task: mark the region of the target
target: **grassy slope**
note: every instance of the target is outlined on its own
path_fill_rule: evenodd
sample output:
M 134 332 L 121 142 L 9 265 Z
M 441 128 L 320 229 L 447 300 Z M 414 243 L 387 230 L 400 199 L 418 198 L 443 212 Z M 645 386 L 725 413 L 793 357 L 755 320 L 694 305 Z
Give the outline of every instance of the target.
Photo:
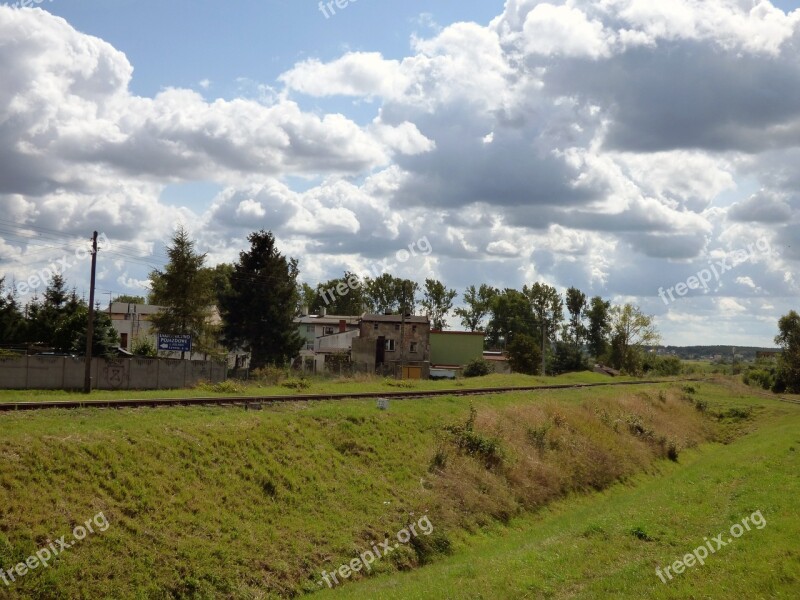
M 728 445 L 709 445 L 682 455 L 680 464 L 662 463 L 661 474 L 635 477 L 635 485 L 618 485 L 604 493 L 562 501 L 535 515 L 516 520 L 511 526 L 473 539 L 473 545 L 449 558 L 411 573 L 378 578 L 320 594 L 320 598 L 602 598 L 800 598 L 800 519 L 796 502 L 800 494 L 800 407 L 767 402 L 752 432 Z M 694 566 L 665 585 L 656 575 L 654 569 L 671 563 L 723 531 L 727 540 L 729 527 L 759 509 L 768 523 L 762 530 L 754 529 L 708 558 L 704 566 Z M 711 390 L 713 406 L 743 406 L 743 397 L 730 399 L 718 390 Z M 630 534 L 637 528 L 653 539 L 644 542 Z
M 422 514 L 449 499 L 433 484 L 427 470 L 443 424 L 463 422 L 470 398 L 439 398 L 429 400 L 395 401 L 388 412 L 378 412 L 371 401 L 305 403 L 257 412 L 228 408 L 208 408 L 119 411 L 88 410 L 4 415 L 0 422 L 0 565 L 9 567 L 102 509 L 112 524 L 108 531 L 88 538 L 64 554 L 52 568 L 29 573 L 9 591 L 12 597 L 211 597 L 259 597 L 315 589 L 320 570 L 347 561 L 371 541 L 393 534 L 407 523 L 408 513 Z M 525 394 L 519 393 L 472 399 L 482 416 L 530 405 L 575 406 L 586 401 L 612 401 L 622 392 L 609 388 Z M 703 384 L 700 394 L 712 404 L 774 406 L 771 400 L 743 398 L 728 400 L 723 389 Z M 430 514 L 438 532 L 445 531 L 457 548 L 464 548 L 458 522 Z M 414 565 L 414 557 L 401 552 L 375 565 L 378 573 Z M 499 562 L 492 568 L 514 581 L 520 574 L 516 567 L 503 568 Z M 346 586 L 343 591 L 362 597 L 371 595 L 358 592 L 365 583 Z M 669 561 L 686 547 L 679 544 L 661 557 Z M 716 530 L 700 514 L 702 536 Z M 557 577 L 546 585 L 559 590 Z
M 217 397 L 247 395 L 276 395 L 330 393 L 376 392 L 402 391 L 406 389 L 430 390 L 458 388 L 515 387 L 571 383 L 597 383 L 632 380 L 628 377 L 612 379 L 604 375 L 591 372 L 565 374 L 557 377 L 540 377 L 517 374 L 509 375 L 499 375 L 454 381 L 407 381 L 403 382 L 375 377 L 356 380 L 345 378 L 340 379 L 317 377 L 308 379 L 309 387 L 298 391 L 279 385 L 242 385 L 241 390 L 233 393 L 215 392 L 206 387 L 199 387 L 187 390 L 135 391 L 95 391 L 89 397 L 81 393 L 56 390 L 0 390 L 0 402 L 12 402 L 46 400 L 118 399 L 189 397 Z

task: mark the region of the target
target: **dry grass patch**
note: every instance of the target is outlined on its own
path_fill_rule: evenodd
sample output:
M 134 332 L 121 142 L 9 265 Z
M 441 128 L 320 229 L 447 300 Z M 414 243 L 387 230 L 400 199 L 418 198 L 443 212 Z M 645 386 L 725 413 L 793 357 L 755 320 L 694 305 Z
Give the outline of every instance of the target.
M 472 529 L 490 518 L 506 521 L 523 511 L 535 509 L 570 493 L 600 490 L 649 468 L 659 459 L 678 460 L 681 451 L 715 438 L 716 426 L 679 387 L 626 394 L 613 399 L 591 399 L 575 405 L 552 401 L 477 411 L 472 409 L 465 423 L 446 427 L 431 463 L 431 471 L 435 474 L 433 485 L 441 502 L 439 509 L 448 515 L 447 519 Z

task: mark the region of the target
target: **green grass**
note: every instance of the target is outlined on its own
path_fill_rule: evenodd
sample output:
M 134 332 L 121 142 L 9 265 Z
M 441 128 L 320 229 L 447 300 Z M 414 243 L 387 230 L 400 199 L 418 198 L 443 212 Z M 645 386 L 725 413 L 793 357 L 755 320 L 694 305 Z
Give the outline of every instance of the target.
M 800 517 L 796 506 L 800 491 L 800 406 L 757 403 L 738 393 L 728 400 L 724 389 L 704 386 L 704 397 L 711 401 L 712 409 L 725 414 L 746 404 L 761 414 L 749 434 L 727 445 L 711 444 L 683 454 L 679 464 L 662 463 L 657 474 L 637 476 L 625 485 L 618 485 L 605 492 L 558 502 L 537 514 L 516 520 L 511 525 L 472 537 L 454 556 L 412 573 L 381 577 L 320 594 L 320 598 L 605 598 L 797 598 L 800 594 Z M 664 585 L 654 570 L 674 562 L 723 531 L 728 540 L 730 526 L 759 510 L 768 524 L 761 530 L 755 528 L 708 557 L 704 566 L 695 565 Z
M 311 377 L 307 379 L 309 386 L 303 389 L 293 389 L 278 385 L 266 385 L 255 383 L 231 382 L 241 387 L 234 392 L 216 392 L 205 385 L 186 390 L 126 391 L 94 391 L 89 397 L 77 391 L 45 390 L 0 390 L 0 402 L 44 401 L 48 400 L 119 399 L 137 399 L 191 397 L 221 397 L 263 395 L 280 395 L 328 393 L 384 392 L 412 390 L 470 389 L 492 387 L 512 387 L 572 383 L 595 383 L 631 380 L 625 377 L 612 379 L 604 375 L 588 372 L 567 374 L 556 377 L 540 377 L 516 374 L 510 375 L 492 375 L 484 377 L 459 379 L 455 381 L 440 380 L 436 381 L 399 381 L 375 377 L 362 379 Z
M 753 539 L 787 533 L 771 540 L 773 567 L 791 573 L 796 526 L 780 515 L 797 492 L 796 460 L 784 445 L 793 433 L 798 451 L 797 418 L 800 408 L 705 382 L 685 396 L 707 400 L 708 408 L 702 419 L 734 444 L 681 451 L 678 465 L 665 460 L 638 465 L 652 477 L 624 478 L 627 485 L 602 494 L 580 495 L 527 517 L 518 509 L 510 522 L 502 513 L 515 496 L 512 481 L 491 473 L 476 483 L 469 477 L 481 474 L 470 457 L 449 456 L 451 479 L 430 470 L 446 425 L 463 424 L 472 402 L 477 410 L 476 436 L 499 435 L 508 462 L 521 456 L 503 430 L 539 408 L 566 419 L 556 456 L 588 466 L 577 443 L 584 438 L 606 446 L 631 442 L 629 435 L 618 437 L 603 429 L 581 431 L 585 423 L 571 417 L 595 414 L 583 407 L 627 401 L 660 410 L 662 393 L 683 394 L 680 383 L 631 388 L 600 388 L 392 401 L 388 411 L 378 411 L 374 401 L 305 402 L 257 411 L 218 407 L 170 409 L 49 411 L 0 415 L 0 567 L 9 568 L 102 510 L 111 524 L 106 532 L 92 535 L 59 557 L 50 569 L 31 572 L 0 594 L 4 597 L 151 598 L 273 598 L 317 591 L 321 570 L 337 566 L 426 513 L 435 527 L 434 547 L 403 549 L 375 564 L 376 578 L 344 585 L 338 593 L 367 598 L 407 590 L 407 597 L 556 597 L 603 588 L 606 575 L 623 586 L 641 586 L 658 564 L 675 559 L 697 539 L 733 522 L 746 507 L 761 508 L 769 524 L 763 531 L 747 533 L 729 555 L 745 551 Z M 433 562 L 408 577 L 388 576 L 426 561 Z M 643 542 L 628 533 L 638 526 L 656 541 Z M 747 418 L 729 414 L 731 409 L 749 409 Z M 692 415 L 701 415 L 690 403 L 677 400 Z M 457 549 L 450 559 L 435 550 Z M 687 484 L 705 485 L 702 495 Z

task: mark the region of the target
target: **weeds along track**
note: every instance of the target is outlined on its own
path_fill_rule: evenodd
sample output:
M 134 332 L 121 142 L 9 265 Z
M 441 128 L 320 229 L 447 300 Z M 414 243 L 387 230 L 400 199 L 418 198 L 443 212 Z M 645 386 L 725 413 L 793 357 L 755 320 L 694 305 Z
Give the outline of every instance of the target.
M 260 406 L 264 404 L 278 403 L 355 399 L 409 399 L 444 396 L 470 396 L 531 391 L 537 391 L 599 387 L 634 386 L 676 382 L 704 381 L 703 379 L 689 378 L 615 382 L 587 383 L 465 389 L 454 389 L 419 391 L 346 393 L 328 394 L 301 394 L 262 396 L 169 398 L 92 400 L 70 401 L 45 401 L 0 403 L 0 412 L 92 408 L 147 408 L 189 406 Z

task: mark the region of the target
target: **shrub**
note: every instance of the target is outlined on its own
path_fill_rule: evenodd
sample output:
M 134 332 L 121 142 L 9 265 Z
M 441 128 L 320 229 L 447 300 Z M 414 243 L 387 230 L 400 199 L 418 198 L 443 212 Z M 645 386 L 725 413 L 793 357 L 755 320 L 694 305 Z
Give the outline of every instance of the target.
M 652 376 L 673 376 L 680 375 L 683 368 L 681 360 L 675 356 L 659 356 L 648 354 L 644 356 L 642 367 L 644 372 Z
M 541 362 L 541 352 L 535 340 L 530 336 L 523 334 L 517 334 L 508 347 L 509 363 L 513 372 L 534 375 L 539 373 Z
M 266 366 L 252 371 L 251 378 L 263 383 L 270 385 L 277 385 L 289 377 L 286 369 L 272 365 Z
M 446 426 L 445 430 L 451 434 L 452 441 L 457 448 L 468 455 L 481 458 L 484 462 L 487 468 L 499 466 L 503 462 L 502 450 L 498 439 L 487 437 L 475 431 L 474 426 L 477 413 L 474 406 L 470 405 L 470 416 L 464 425 Z
M 157 349 L 154 343 L 149 338 L 139 338 L 133 346 L 132 352 L 135 356 L 149 358 L 155 358 L 159 355 Z
M 217 383 L 203 382 L 199 383 L 196 387 L 203 390 L 217 393 L 230 394 L 241 394 L 247 389 L 243 384 L 235 380 L 227 380 L 222 382 Z
M 762 389 L 769 390 L 775 385 L 777 377 L 777 373 L 775 368 L 769 369 L 750 368 L 742 374 L 742 381 L 747 385 L 761 387 Z
M 464 376 L 469 378 L 474 377 L 486 376 L 494 372 L 494 366 L 487 361 L 481 358 L 477 358 L 472 360 L 463 368 L 462 372 Z
M 281 386 L 286 388 L 298 390 L 304 390 L 309 388 L 311 384 L 308 380 L 304 379 L 290 379 L 280 384 Z

